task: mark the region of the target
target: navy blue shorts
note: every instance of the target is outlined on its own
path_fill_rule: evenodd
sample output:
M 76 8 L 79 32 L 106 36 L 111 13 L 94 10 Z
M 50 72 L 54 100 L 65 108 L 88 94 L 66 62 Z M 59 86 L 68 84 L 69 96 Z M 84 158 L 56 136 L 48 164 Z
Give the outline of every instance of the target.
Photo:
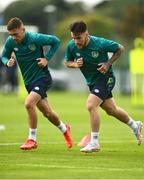
M 112 75 L 108 74 L 106 74 L 98 80 L 95 84 L 89 86 L 90 92 L 98 97 L 102 100 L 104 101 L 106 99 L 113 97 L 112 94 L 112 92 L 111 92 L 114 87 L 115 83 L 115 77 L 111 74 Z
M 49 77 L 45 77 L 41 78 L 34 82 L 30 84 L 25 86 L 29 94 L 32 90 L 33 91 L 37 93 L 41 96 L 42 99 L 46 97 L 47 97 L 47 90 L 51 87 L 52 83 L 52 79 L 51 76 L 47 76 Z

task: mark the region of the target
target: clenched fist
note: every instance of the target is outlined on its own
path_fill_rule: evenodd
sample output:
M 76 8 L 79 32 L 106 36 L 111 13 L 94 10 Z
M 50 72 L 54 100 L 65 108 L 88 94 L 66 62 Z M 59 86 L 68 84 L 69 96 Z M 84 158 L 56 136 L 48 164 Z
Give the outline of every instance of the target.
M 7 65 L 8 67 L 12 67 L 15 63 L 15 59 L 14 58 L 10 58 L 8 62 L 7 61 Z

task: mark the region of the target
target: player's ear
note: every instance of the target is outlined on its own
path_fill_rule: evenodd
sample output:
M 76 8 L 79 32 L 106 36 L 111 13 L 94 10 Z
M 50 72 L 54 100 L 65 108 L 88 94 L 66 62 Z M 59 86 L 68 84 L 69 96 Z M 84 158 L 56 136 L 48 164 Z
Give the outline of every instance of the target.
M 23 26 L 23 32 L 25 32 L 25 28 Z
M 87 32 L 86 30 L 86 35 L 89 36 L 88 30 Z

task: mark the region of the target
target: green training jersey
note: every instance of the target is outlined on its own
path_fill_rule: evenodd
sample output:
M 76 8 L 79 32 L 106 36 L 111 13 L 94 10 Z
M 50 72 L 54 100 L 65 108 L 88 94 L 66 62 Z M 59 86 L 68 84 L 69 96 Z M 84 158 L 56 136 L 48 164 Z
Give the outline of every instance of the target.
M 17 62 L 20 68 L 24 81 L 25 85 L 27 85 L 41 78 L 42 77 L 46 77 L 49 73 L 48 69 L 47 67 L 43 68 L 39 67 L 37 63 L 38 63 L 36 59 L 45 57 L 48 60 L 50 60 L 58 48 L 60 44 L 60 40 L 55 36 L 38 33 L 26 32 L 23 41 L 20 43 L 16 43 L 11 36 L 8 37 L 5 43 L 4 48 L 2 54 L 2 62 L 6 65 L 11 56 L 12 52 L 14 52 L 16 59 Z M 50 46 L 49 50 L 44 54 L 43 49 L 44 46 Z
M 84 76 L 88 85 L 93 85 L 97 80 L 103 76 L 105 75 L 101 73 L 96 69 L 98 68 L 98 64 L 104 62 L 108 61 L 109 58 L 108 55 L 109 52 L 115 53 L 119 48 L 119 44 L 116 42 L 106 39 L 99 37 L 93 36 L 89 36 L 90 40 L 87 46 L 79 50 L 75 44 L 74 40 L 69 41 L 66 52 L 65 56 L 65 60 L 68 61 L 75 61 L 80 58 L 83 58 L 83 65 L 80 69 Z M 112 66 L 111 66 L 108 71 L 107 73 L 111 72 L 113 74 Z

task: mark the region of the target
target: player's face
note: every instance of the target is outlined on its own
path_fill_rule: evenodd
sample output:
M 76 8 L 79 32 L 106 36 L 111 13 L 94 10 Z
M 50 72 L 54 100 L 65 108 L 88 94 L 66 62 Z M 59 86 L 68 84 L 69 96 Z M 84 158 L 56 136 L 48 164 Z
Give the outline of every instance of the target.
M 26 30 L 22 27 L 18 28 L 16 28 L 9 31 L 9 35 L 11 35 L 15 42 L 16 41 L 18 43 L 19 43 L 23 40 L 25 31 Z
M 75 43 L 77 47 L 77 48 L 81 49 L 85 47 L 87 45 L 88 41 L 88 32 L 85 32 L 77 35 L 72 32 L 71 31 L 71 36 Z

